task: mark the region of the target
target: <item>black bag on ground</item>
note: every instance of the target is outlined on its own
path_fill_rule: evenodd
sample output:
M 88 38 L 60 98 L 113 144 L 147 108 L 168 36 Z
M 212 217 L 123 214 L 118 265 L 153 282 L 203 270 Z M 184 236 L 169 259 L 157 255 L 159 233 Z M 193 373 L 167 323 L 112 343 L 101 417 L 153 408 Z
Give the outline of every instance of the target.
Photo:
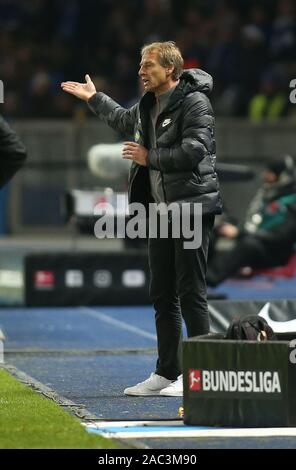
M 229 327 L 225 336 L 225 339 L 234 340 L 244 340 L 257 341 L 278 340 L 274 332 L 265 319 L 257 315 L 249 315 L 247 316 L 239 317 L 235 317 L 232 321 Z

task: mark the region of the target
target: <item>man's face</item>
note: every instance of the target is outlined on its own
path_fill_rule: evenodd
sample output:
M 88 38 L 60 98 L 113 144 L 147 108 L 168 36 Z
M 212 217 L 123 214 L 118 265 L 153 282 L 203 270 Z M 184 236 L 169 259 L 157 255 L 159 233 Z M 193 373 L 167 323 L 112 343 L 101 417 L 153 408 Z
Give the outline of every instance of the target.
M 157 94 L 165 92 L 169 89 L 169 85 L 171 78 L 170 72 L 171 70 L 162 66 L 159 62 L 158 54 L 155 50 L 155 52 L 148 52 L 143 55 L 140 65 L 139 75 L 143 82 L 145 92 L 154 92 L 157 96 Z

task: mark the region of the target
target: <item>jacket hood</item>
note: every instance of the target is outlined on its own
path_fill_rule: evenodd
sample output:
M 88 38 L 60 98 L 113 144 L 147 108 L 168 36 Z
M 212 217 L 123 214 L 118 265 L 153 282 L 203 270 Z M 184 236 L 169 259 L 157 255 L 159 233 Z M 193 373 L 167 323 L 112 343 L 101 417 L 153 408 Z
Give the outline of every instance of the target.
M 180 84 L 186 93 L 197 91 L 201 92 L 209 96 L 213 88 L 213 80 L 211 75 L 204 71 L 200 69 L 185 69 L 180 79 Z
M 203 92 L 206 96 L 210 94 L 213 88 L 213 81 L 212 76 L 200 69 L 186 69 L 180 78 L 180 83 L 176 87 L 172 95 L 171 95 L 168 107 L 172 110 L 178 107 L 182 102 L 187 95 L 194 92 Z M 146 106 L 151 107 L 155 102 L 155 98 L 154 93 L 150 92 L 146 92 L 143 96 L 140 103 L 141 107 Z

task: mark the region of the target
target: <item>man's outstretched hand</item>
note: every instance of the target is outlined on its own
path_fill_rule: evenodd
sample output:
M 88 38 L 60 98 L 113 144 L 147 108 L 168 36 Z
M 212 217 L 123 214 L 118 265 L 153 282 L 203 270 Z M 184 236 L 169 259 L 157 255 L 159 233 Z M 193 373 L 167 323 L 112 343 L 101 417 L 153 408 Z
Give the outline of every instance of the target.
M 85 76 L 86 83 L 79 83 L 70 81 L 64 82 L 61 84 L 61 88 L 66 92 L 73 95 L 82 100 L 87 101 L 95 94 L 96 94 L 96 88 L 89 75 Z

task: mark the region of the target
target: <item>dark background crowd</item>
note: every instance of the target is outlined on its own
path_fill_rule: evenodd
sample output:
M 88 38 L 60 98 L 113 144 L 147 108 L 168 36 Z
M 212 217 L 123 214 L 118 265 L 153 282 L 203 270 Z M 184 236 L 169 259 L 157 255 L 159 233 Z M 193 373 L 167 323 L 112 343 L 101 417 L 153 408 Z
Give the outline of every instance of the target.
M 85 73 L 89 73 L 94 79 L 99 89 L 108 93 L 122 104 L 127 106 L 135 100 L 140 93 L 137 76 L 140 50 L 143 44 L 157 40 L 175 40 L 184 54 L 186 68 L 197 67 L 203 68 L 214 76 L 215 88 L 213 99 L 215 110 L 218 115 L 235 116 L 246 116 L 255 121 L 295 116 L 295 110 L 289 102 L 290 80 L 296 77 L 296 2 L 292 0 L 238 0 L 234 1 L 208 0 L 111 0 L 0 0 L 0 79 L 5 83 L 5 101 L 1 112 L 8 118 L 54 118 L 83 117 L 87 111 L 81 104 L 60 91 L 60 83 L 65 80 L 83 81 Z

